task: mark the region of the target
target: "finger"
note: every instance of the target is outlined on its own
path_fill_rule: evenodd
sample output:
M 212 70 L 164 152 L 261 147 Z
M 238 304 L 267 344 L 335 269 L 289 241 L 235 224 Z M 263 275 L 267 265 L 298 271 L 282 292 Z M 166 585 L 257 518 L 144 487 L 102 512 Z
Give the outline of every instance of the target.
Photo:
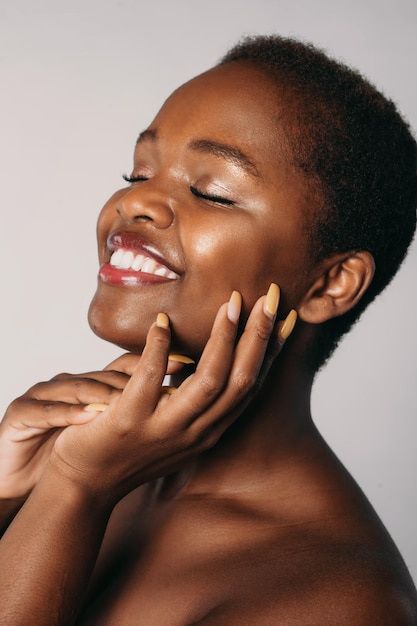
M 232 406 L 227 410 L 217 405 L 215 410 L 224 411 L 225 417 L 213 424 L 210 423 L 210 416 L 207 416 L 207 421 L 206 430 L 209 434 L 205 441 L 206 447 L 211 447 L 244 410 L 254 397 L 261 387 L 268 373 L 273 362 L 281 350 L 287 339 L 293 331 L 297 318 L 297 314 L 295 310 L 291 310 L 285 320 L 281 320 L 277 325 L 278 334 L 273 336 L 268 345 L 263 362 L 255 383 L 247 394 L 234 407 Z
M 133 373 L 137 366 L 142 355 L 130 353 L 125 353 L 107 365 L 104 369 L 105 371 L 109 370 L 122 372 L 130 377 Z
M 236 347 L 233 363 L 228 382 L 228 388 L 225 397 L 226 404 L 230 399 L 232 403 L 230 407 L 239 402 L 241 398 L 247 395 L 257 382 L 270 346 L 273 341 L 272 337 L 280 298 L 280 291 L 278 285 L 272 283 L 267 294 L 259 299 L 255 304 L 249 316 L 243 332 Z
M 239 292 L 233 292 L 229 302 L 221 306 L 215 319 L 210 337 L 205 347 L 195 372 L 187 378 L 170 398 L 169 421 L 185 427 L 208 408 L 222 392 L 227 382 L 232 362 L 242 301 Z M 163 410 L 162 402 L 160 416 L 167 415 Z
M 84 411 L 99 413 L 104 412 L 109 406 L 108 404 L 100 403 L 92 403 L 84 407 Z M 164 385 L 160 389 L 160 394 L 166 394 L 170 395 L 178 389 L 174 386 Z
M 184 417 L 193 428 L 189 429 L 197 435 L 213 428 L 214 424 L 220 420 L 241 402 L 242 398 L 248 395 L 256 384 L 274 326 L 280 293 L 278 285 L 272 284 L 267 295 L 260 298 L 256 303 L 249 316 L 244 331 L 237 344 L 236 348 L 231 350 L 222 368 L 222 362 L 226 355 L 224 346 L 220 347 L 215 341 L 211 347 L 208 343 L 201 359 L 195 375 L 186 380 L 173 397 L 171 409 L 176 408 L 175 404 L 188 403 L 188 407 L 183 407 Z M 201 390 L 201 382 L 198 378 L 199 368 L 205 373 L 203 380 L 218 381 L 218 373 L 222 376 L 223 383 L 222 388 L 217 387 L 216 393 L 211 396 L 212 402 L 207 402 L 207 389 Z M 212 337 L 216 338 L 217 323 L 214 324 Z M 223 337 L 226 326 L 221 326 Z M 211 392 L 215 385 L 211 382 Z
M 128 375 L 131 376 L 135 370 L 141 357 L 140 355 L 130 353 L 126 353 L 110 363 L 103 369 L 123 372 Z M 171 353 L 169 357 L 166 374 L 169 375 L 179 372 L 187 366 L 192 366 L 195 362 L 194 360 L 186 355 Z
M 71 374 L 63 373 L 56 375 L 49 381 L 40 384 L 45 384 L 49 382 L 62 381 L 75 382 L 82 379 L 95 380 L 98 382 L 102 382 L 119 389 L 123 389 L 131 376 L 127 374 L 116 370 L 98 370 L 100 371 L 87 372 L 79 374 Z
M 98 415 L 98 411 L 86 411 L 83 405 L 78 405 L 68 404 L 61 402 L 41 402 L 29 399 L 19 402 L 18 408 L 12 403 L 7 412 L 7 419 L 4 423 L 5 428 L 8 427 L 9 438 L 15 441 L 27 439 L 34 435 L 56 428 L 62 428 L 70 425 L 83 424 L 88 422 Z
M 138 410 L 143 418 L 151 414 L 155 408 L 160 396 L 162 383 L 166 374 L 170 344 L 170 332 L 168 315 L 161 313 L 157 317 L 157 321 L 152 325 L 148 333 L 145 346 L 140 360 L 117 404 L 117 412 L 121 419 L 136 419 Z
M 126 385 L 129 378 L 123 374 L 115 377 L 109 372 L 107 372 L 107 380 L 100 380 L 100 375 L 100 373 L 94 373 L 99 379 L 91 378 L 87 375 L 83 375 L 83 377 L 74 377 L 67 379 L 54 379 L 47 382 L 39 383 L 30 389 L 23 397 L 27 397 L 35 400 L 57 402 L 62 402 L 70 404 L 110 403 L 115 398 L 119 397 L 121 391 Z
M 276 325 L 276 330 L 273 334 L 268 344 L 260 374 L 258 377 L 258 383 L 262 384 L 272 364 L 282 349 L 287 339 L 291 334 L 295 326 L 298 316 L 296 311 L 292 309 L 284 320 L 280 320 Z

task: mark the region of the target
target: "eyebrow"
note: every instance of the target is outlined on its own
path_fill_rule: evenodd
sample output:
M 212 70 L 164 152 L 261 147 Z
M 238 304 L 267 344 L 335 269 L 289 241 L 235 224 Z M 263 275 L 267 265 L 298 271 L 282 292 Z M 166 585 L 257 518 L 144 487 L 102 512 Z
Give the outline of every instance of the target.
M 189 142 L 188 146 L 191 150 L 202 153 L 210 154 L 225 159 L 234 163 L 243 169 L 252 176 L 257 178 L 261 178 L 259 171 L 254 162 L 243 152 L 238 148 L 229 144 L 208 139 L 196 139 Z
M 229 144 L 208 139 L 203 138 L 191 140 L 186 146 L 191 150 L 196 152 L 213 155 L 217 157 L 223 158 L 234 163 L 243 169 L 252 176 L 258 178 L 262 178 L 256 165 L 243 151 L 236 147 Z M 150 141 L 154 142 L 158 139 L 158 135 L 156 129 L 146 129 L 140 133 L 136 143 L 137 145 L 144 141 Z
M 147 140 L 155 141 L 157 138 L 157 131 L 152 129 L 146 129 L 140 133 L 136 142 L 136 145 L 140 144 L 142 141 Z

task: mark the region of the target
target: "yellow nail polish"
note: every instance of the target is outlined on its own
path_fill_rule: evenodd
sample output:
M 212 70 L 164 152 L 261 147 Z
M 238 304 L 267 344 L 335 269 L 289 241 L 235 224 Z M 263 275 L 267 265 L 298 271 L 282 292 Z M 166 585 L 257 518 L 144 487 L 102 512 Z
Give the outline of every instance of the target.
M 166 394 L 170 395 L 174 393 L 177 389 L 176 387 L 172 386 L 162 386 L 160 392 L 161 390 L 161 394 Z
M 241 294 L 237 291 L 233 291 L 227 307 L 227 316 L 230 321 L 234 323 L 238 322 L 240 316 L 242 304 L 242 299 Z
M 100 403 L 93 403 L 86 405 L 84 408 L 85 411 L 90 412 L 101 412 L 105 411 L 108 407 L 109 406 L 108 404 Z
M 277 311 L 280 297 L 280 289 L 278 285 L 272 282 L 267 293 L 265 302 L 264 309 L 265 314 L 271 317 L 274 317 Z
M 169 320 L 168 316 L 164 313 L 158 313 L 156 321 L 157 326 L 163 328 L 169 328 Z
M 187 356 L 178 354 L 169 354 L 169 355 L 168 359 L 175 362 L 179 362 L 185 364 L 194 364 L 195 362 L 193 359 Z
M 280 336 L 282 340 L 286 340 L 289 336 L 293 330 L 297 319 L 297 313 L 293 308 L 287 316 L 280 330 Z

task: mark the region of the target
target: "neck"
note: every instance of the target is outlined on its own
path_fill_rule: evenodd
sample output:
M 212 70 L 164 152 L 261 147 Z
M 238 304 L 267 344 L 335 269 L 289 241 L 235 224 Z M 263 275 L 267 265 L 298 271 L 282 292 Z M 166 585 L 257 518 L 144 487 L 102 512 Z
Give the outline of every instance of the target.
M 284 349 L 269 373 L 259 392 L 212 449 L 204 453 L 197 459 L 187 491 L 194 493 L 224 493 L 257 488 L 257 483 L 265 481 L 265 476 L 271 477 L 287 465 L 289 458 L 293 457 L 297 449 L 302 450 L 316 433 L 311 417 L 310 408 L 310 400 L 314 374 L 303 370 L 297 357 L 297 352 L 292 346 L 290 350 Z

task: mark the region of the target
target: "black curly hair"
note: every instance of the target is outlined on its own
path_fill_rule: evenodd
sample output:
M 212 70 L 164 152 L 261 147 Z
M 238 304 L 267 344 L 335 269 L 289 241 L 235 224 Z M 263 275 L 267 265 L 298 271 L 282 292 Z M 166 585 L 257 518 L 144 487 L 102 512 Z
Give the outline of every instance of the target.
M 285 120 L 292 161 L 311 187 L 315 205 L 309 225 L 310 251 L 316 263 L 338 252 L 368 250 L 373 256 L 376 268 L 374 279 L 364 296 L 352 310 L 320 325 L 308 353 L 309 365 L 317 371 L 337 347 L 341 337 L 348 331 L 366 307 L 392 279 L 404 258 L 412 240 L 416 225 L 417 183 L 417 146 L 408 126 L 394 105 L 358 72 L 331 58 L 323 51 L 310 44 L 276 35 L 246 37 L 229 51 L 218 65 L 234 62 L 249 62 L 263 69 L 274 82 L 290 96 L 291 103 Z

